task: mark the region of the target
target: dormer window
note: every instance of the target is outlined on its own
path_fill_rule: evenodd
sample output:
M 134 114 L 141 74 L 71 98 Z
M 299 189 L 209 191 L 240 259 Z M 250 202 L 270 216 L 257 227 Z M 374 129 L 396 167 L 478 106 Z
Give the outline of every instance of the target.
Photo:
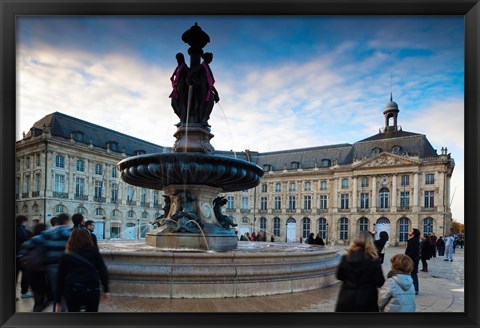
M 372 154 L 373 155 L 377 155 L 381 153 L 381 149 L 377 147 L 375 147 L 374 149 L 373 147 Z
M 135 155 L 139 155 L 146 154 L 146 151 L 144 150 L 136 150 L 135 153 Z
M 118 143 L 114 141 L 109 141 L 106 143 L 108 148 L 113 151 L 119 151 Z
M 331 160 L 329 159 L 322 159 L 321 162 L 321 166 L 324 167 L 330 167 L 331 165 Z
M 291 162 L 291 168 L 294 169 L 299 169 L 300 167 L 300 163 L 295 161 L 293 162 Z
M 397 145 L 396 144 L 393 148 L 392 146 L 392 153 L 395 154 L 399 154 L 401 150 L 401 147 Z
M 266 172 L 270 171 L 272 168 L 273 167 L 269 164 L 264 164 L 263 166 L 263 170 Z
M 73 139 L 77 142 L 84 142 L 84 136 L 85 136 L 83 132 L 81 131 L 73 131 L 72 134 Z

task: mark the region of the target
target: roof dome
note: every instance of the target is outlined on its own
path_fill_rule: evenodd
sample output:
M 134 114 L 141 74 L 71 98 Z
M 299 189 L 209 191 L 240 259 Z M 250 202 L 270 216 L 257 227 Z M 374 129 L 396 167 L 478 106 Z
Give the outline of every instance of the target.
M 391 110 L 399 111 L 398 106 L 398 104 L 397 103 L 393 101 L 392 95 L 391 94 L 390 101 L 390 102 L 385 105 L 385 111 L 393 111 Z

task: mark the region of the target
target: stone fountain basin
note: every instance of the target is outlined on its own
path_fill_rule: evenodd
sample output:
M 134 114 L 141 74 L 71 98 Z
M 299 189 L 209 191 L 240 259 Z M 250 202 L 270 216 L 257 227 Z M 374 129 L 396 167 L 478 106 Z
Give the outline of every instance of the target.
M 313 245 L 276 242 L 249 242 L 239 241 L 237 250 L 225 252 L 206 251 L 191 249 L 163 249 L 137 242 L 110 242 L 99 242 L 100 249 L 109 271 L 111 293 L 115 295 L 139 297 L 166 298 L 217 298 L 259 296 L 298 292 L 327 286 L 336 282 L 335 273 L 341 257 L 334 248 Z
M 244 190 L 252 188 L 259 184 L 260 180 L 264 173 L 263 169 L 257 165 L 246 161 L 223 156 L 202 154 L 200 153 L 161 153 L 141 155 L 127 158 L 119 162 L 117 166 L 124 181 L 132 185 L 160 190 L 169 185 L 203 185 L 222 188 L 226 192 Z

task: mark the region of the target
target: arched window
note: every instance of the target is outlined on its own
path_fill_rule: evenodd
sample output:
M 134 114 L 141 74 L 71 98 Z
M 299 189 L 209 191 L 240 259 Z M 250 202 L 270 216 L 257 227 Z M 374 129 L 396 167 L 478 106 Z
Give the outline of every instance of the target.
M 408 240 L 409 226 L 409 219 L 405 217 L 402 217 L 398 222 L 398 238 L 399 242 L 405 242 Z
M 39 213 L 39 208 L 38 204 L 34 204 L 32 208 L 33 213 L 34 215 L 38 215 Z
M 101 208 L 97 208 L 95 211 L 95 215 L 98 216 L 105 216 L 105 211 Z
M 433 232 L 433 225 L 434 223 L 433 218 L 429 217 L 428 217 L 423 220 L 423 232 L 424 236 L 426 233 L 427 235 L 432 232 Z
M 327 227 L 327 220 L 324 218 L 319 218 L 318 223 L 318 231 L 322 239 L 326 239 Z
M 243 224 L 248 224 L 250 220 L 249 219 L 248 217 L 243 217 L 241 221 L 242 221 Z
M 148 219 L 149 218 L 149 214 L 145 211 L 143 212 L 142 213 L 142 219 Z
M 62 213 L 66 213 L 67 211 L 66 212 L 66 207 L 60 204 L 58 205 L 56 205 L 55 208 L 55 213 L 59 214 Z
M 75 211 L 77 211 L 75 212 L 83 215 L 83 216 L 87 216 L 88 214 L 88 212 L 86 208 L 81 206 L 77 207 Z
M 364 217 L 363 217 L 359 219 L 359 231 L 368 231 L 369 222 L 368 218 Z
M 279 237 L 280 235 L 280 218 L 276 217 L 275 217 L 273 221 L 274 225 L 273 226 L 273 231 L 274 235 Z
M 377 155 L 381 153 L 381 149 L 377 147 L 376 147 L 372 149 L 372 155 Z
M 128 211 L 127 216 L 129 218 L 135 218 L 135 212 L 133 210 L 129 210 L 131 211 Z
M 379 204 L 381 209 L 384 209 L 389 208 L 389 203 L 390 193 L 388 188 L 381 188 L 379 192 Z
M 308 238 L 308 237 L 310 233 L 310 226 L 311 222 L 310 218 L 303 218 L 303 227 L 302 232 L 303 238 Z
M 342 217 L 344 218 L 340 218 L 340 223 L 339 228 L 340 226 L 339 233 L 339 239 L 342 240 L 347 240 L 348 238 L 348 218 Z
M 262 217 L 262 219 L 261 217 L 259 221 L 260 223 L 260 230 L 262 231 L 266 231 L 267 227 L 265 226 L 267 226 L 267 222 L 266 218 Z
M 112 217 L 120 218 L 121 216 L 121 215 L 120 211 L 115 209 L 115 210 L 112 211 Z

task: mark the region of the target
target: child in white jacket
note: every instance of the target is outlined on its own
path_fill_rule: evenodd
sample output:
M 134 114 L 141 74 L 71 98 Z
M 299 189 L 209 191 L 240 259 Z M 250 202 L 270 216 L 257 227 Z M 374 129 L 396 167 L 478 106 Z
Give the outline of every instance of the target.
M 379 291 L 378 304 L 380 312 L 416 312 L 416 306 L 415 291 L 411 274 L 414 265 L 409 256 L 402 254 L 396 254 L 391 258 L 392 268 L 387 275 L 387 279 L 385 283 Z

